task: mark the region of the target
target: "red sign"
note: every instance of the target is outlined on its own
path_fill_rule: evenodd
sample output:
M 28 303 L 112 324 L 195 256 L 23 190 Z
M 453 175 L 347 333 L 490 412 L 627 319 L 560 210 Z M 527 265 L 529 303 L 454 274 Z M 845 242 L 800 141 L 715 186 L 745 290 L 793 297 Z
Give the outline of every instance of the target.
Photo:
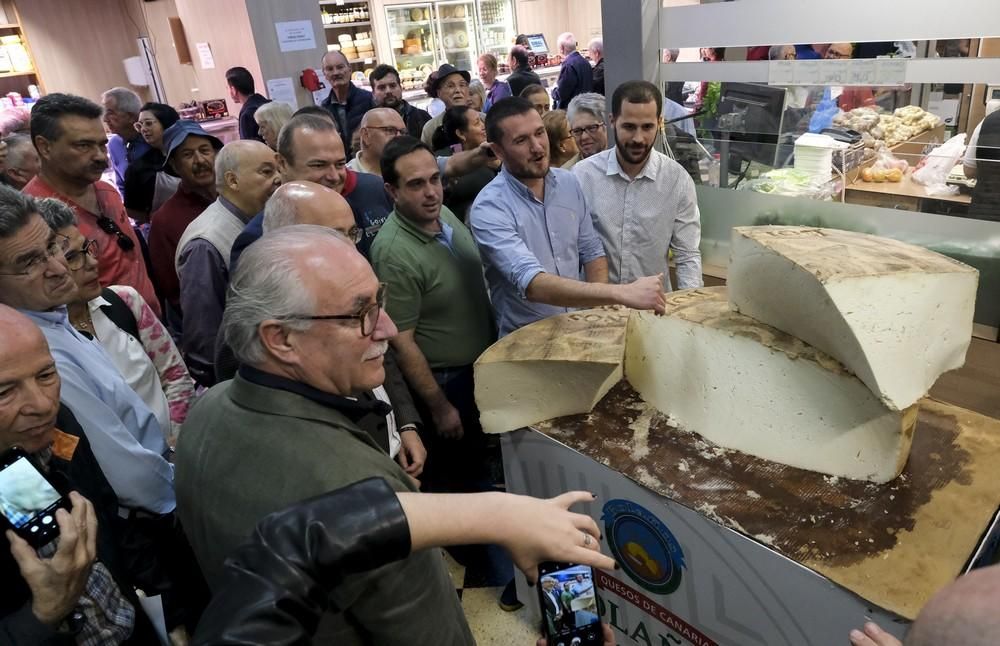
M 667 609 L 637 590 L 615 578 L 610 576 L 603 572 L 597 571 L 597 586 L 621 597 L 697 646 L 717 646 L 719 645 L 682 619 Z

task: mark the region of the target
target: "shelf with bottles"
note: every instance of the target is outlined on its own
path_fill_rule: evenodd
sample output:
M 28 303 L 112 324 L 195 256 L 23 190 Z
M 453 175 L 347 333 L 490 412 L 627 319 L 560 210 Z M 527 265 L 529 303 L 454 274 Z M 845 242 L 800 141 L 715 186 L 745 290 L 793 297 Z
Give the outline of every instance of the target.
M 336 24 L 330 24 L 324 25 L 324 29 L 341 29 L 355 27 L 370 26 L 372 23 L 369 21 L 363 21 L 361 22 L 348 23 Z
M 347 26 L 358 23 L 370 23 L 371 17 L 367 4 L 361 5 L 357 5 L 353 7 L 340 7 L 329 10 L 325 7 L 321 7 L 321 22 L 325 27 L 338 26 Z

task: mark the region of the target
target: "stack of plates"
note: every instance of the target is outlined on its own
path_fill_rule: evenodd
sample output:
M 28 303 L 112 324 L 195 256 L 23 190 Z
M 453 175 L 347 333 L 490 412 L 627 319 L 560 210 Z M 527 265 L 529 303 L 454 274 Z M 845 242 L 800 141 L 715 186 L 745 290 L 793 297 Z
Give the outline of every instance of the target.
M 833 170 L 833 158 L 834 150 L 841 147 L 830 135 L 807 133 L 796 139 L 794 149 L 794 169 L 816 176 L 831 177 Z

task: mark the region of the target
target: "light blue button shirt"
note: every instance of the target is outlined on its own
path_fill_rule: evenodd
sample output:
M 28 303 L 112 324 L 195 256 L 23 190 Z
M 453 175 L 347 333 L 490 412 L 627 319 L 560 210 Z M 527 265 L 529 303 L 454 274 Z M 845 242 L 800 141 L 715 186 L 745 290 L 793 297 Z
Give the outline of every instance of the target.
M 439 218 L 439 220 L 441 231 L 435 234 L 434 235 L 434 239 L 439 243 L 446 247 L 453 256 L 456 254 L 453 244 L 453 239 L 454 229 L 447 223 Z
M 176 505 L 173 484 L 173 467 L 165 458 L 169 449 L 154 414 L 125 381 L 104 350 L 98 343 L 83 336 L 70 325 L 65 306 L 49 312 L 22 311 L 40 327 L 46 338 L 61 379 L 60 399 L 72 412 L 84 431 L 100 466 L 123 506 L 161 514 L 173 511 Z
M 583 265 L 606 255 L 601 242 L 595 231 L 583 191 L 572 173 L 561 169 L 550 169 L 545 179 L 544 201 L 539 201 L 525 185 L 507 172 L 505 168 L 478 195 L 470 211 L 470 226 L 482 258 L 501 337 L 529 323 L 573 309 L 527 301 L 526 294 L 527 286 L 541 272 L 580 281 Z

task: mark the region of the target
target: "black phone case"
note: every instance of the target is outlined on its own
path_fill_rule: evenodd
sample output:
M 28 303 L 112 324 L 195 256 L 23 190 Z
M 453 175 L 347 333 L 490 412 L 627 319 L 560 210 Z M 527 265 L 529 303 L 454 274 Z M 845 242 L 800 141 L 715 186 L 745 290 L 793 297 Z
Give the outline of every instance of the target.
M 542 631 L 546 638 L 548 646 L 603 646 L 603 635 L 600 622 L 594 624 L 590 627 L 577 629 L 578 633 L 564 636 L 552 635 L 548 629 L 548 623 L 546 619 L 546 606 L 542 595 L 544 594 L 540 579 L 547 574 L 570 568 L 581 564 L 554 562 L 543 562 L 538 565 L 539 579 L 536 583 L 537 599 L 542 620 Z M 593 568 L 590 567 L 592 581 L 596 581 Z M 575 637 L 580 641 L 573 641 Z
M 19 447 L 12 447 L 0 457 L 0 472 L 22 457 L 26 459 L 39 475 L 43 479 L 61 495 L 57 501 L 44 510 L 38 513 L 27 523 L 19 527 L 15 527 L 4 514 L 0 513 L 0 519 L 6 527 L 10 529 L 36 549 L 40 548 L 58 537 L 59 531 L 55 516 L 56 511 L 60 508 L 70 511 L 71 507 L 66 491 L 50 479 L 39 469 L 32 456 Z

